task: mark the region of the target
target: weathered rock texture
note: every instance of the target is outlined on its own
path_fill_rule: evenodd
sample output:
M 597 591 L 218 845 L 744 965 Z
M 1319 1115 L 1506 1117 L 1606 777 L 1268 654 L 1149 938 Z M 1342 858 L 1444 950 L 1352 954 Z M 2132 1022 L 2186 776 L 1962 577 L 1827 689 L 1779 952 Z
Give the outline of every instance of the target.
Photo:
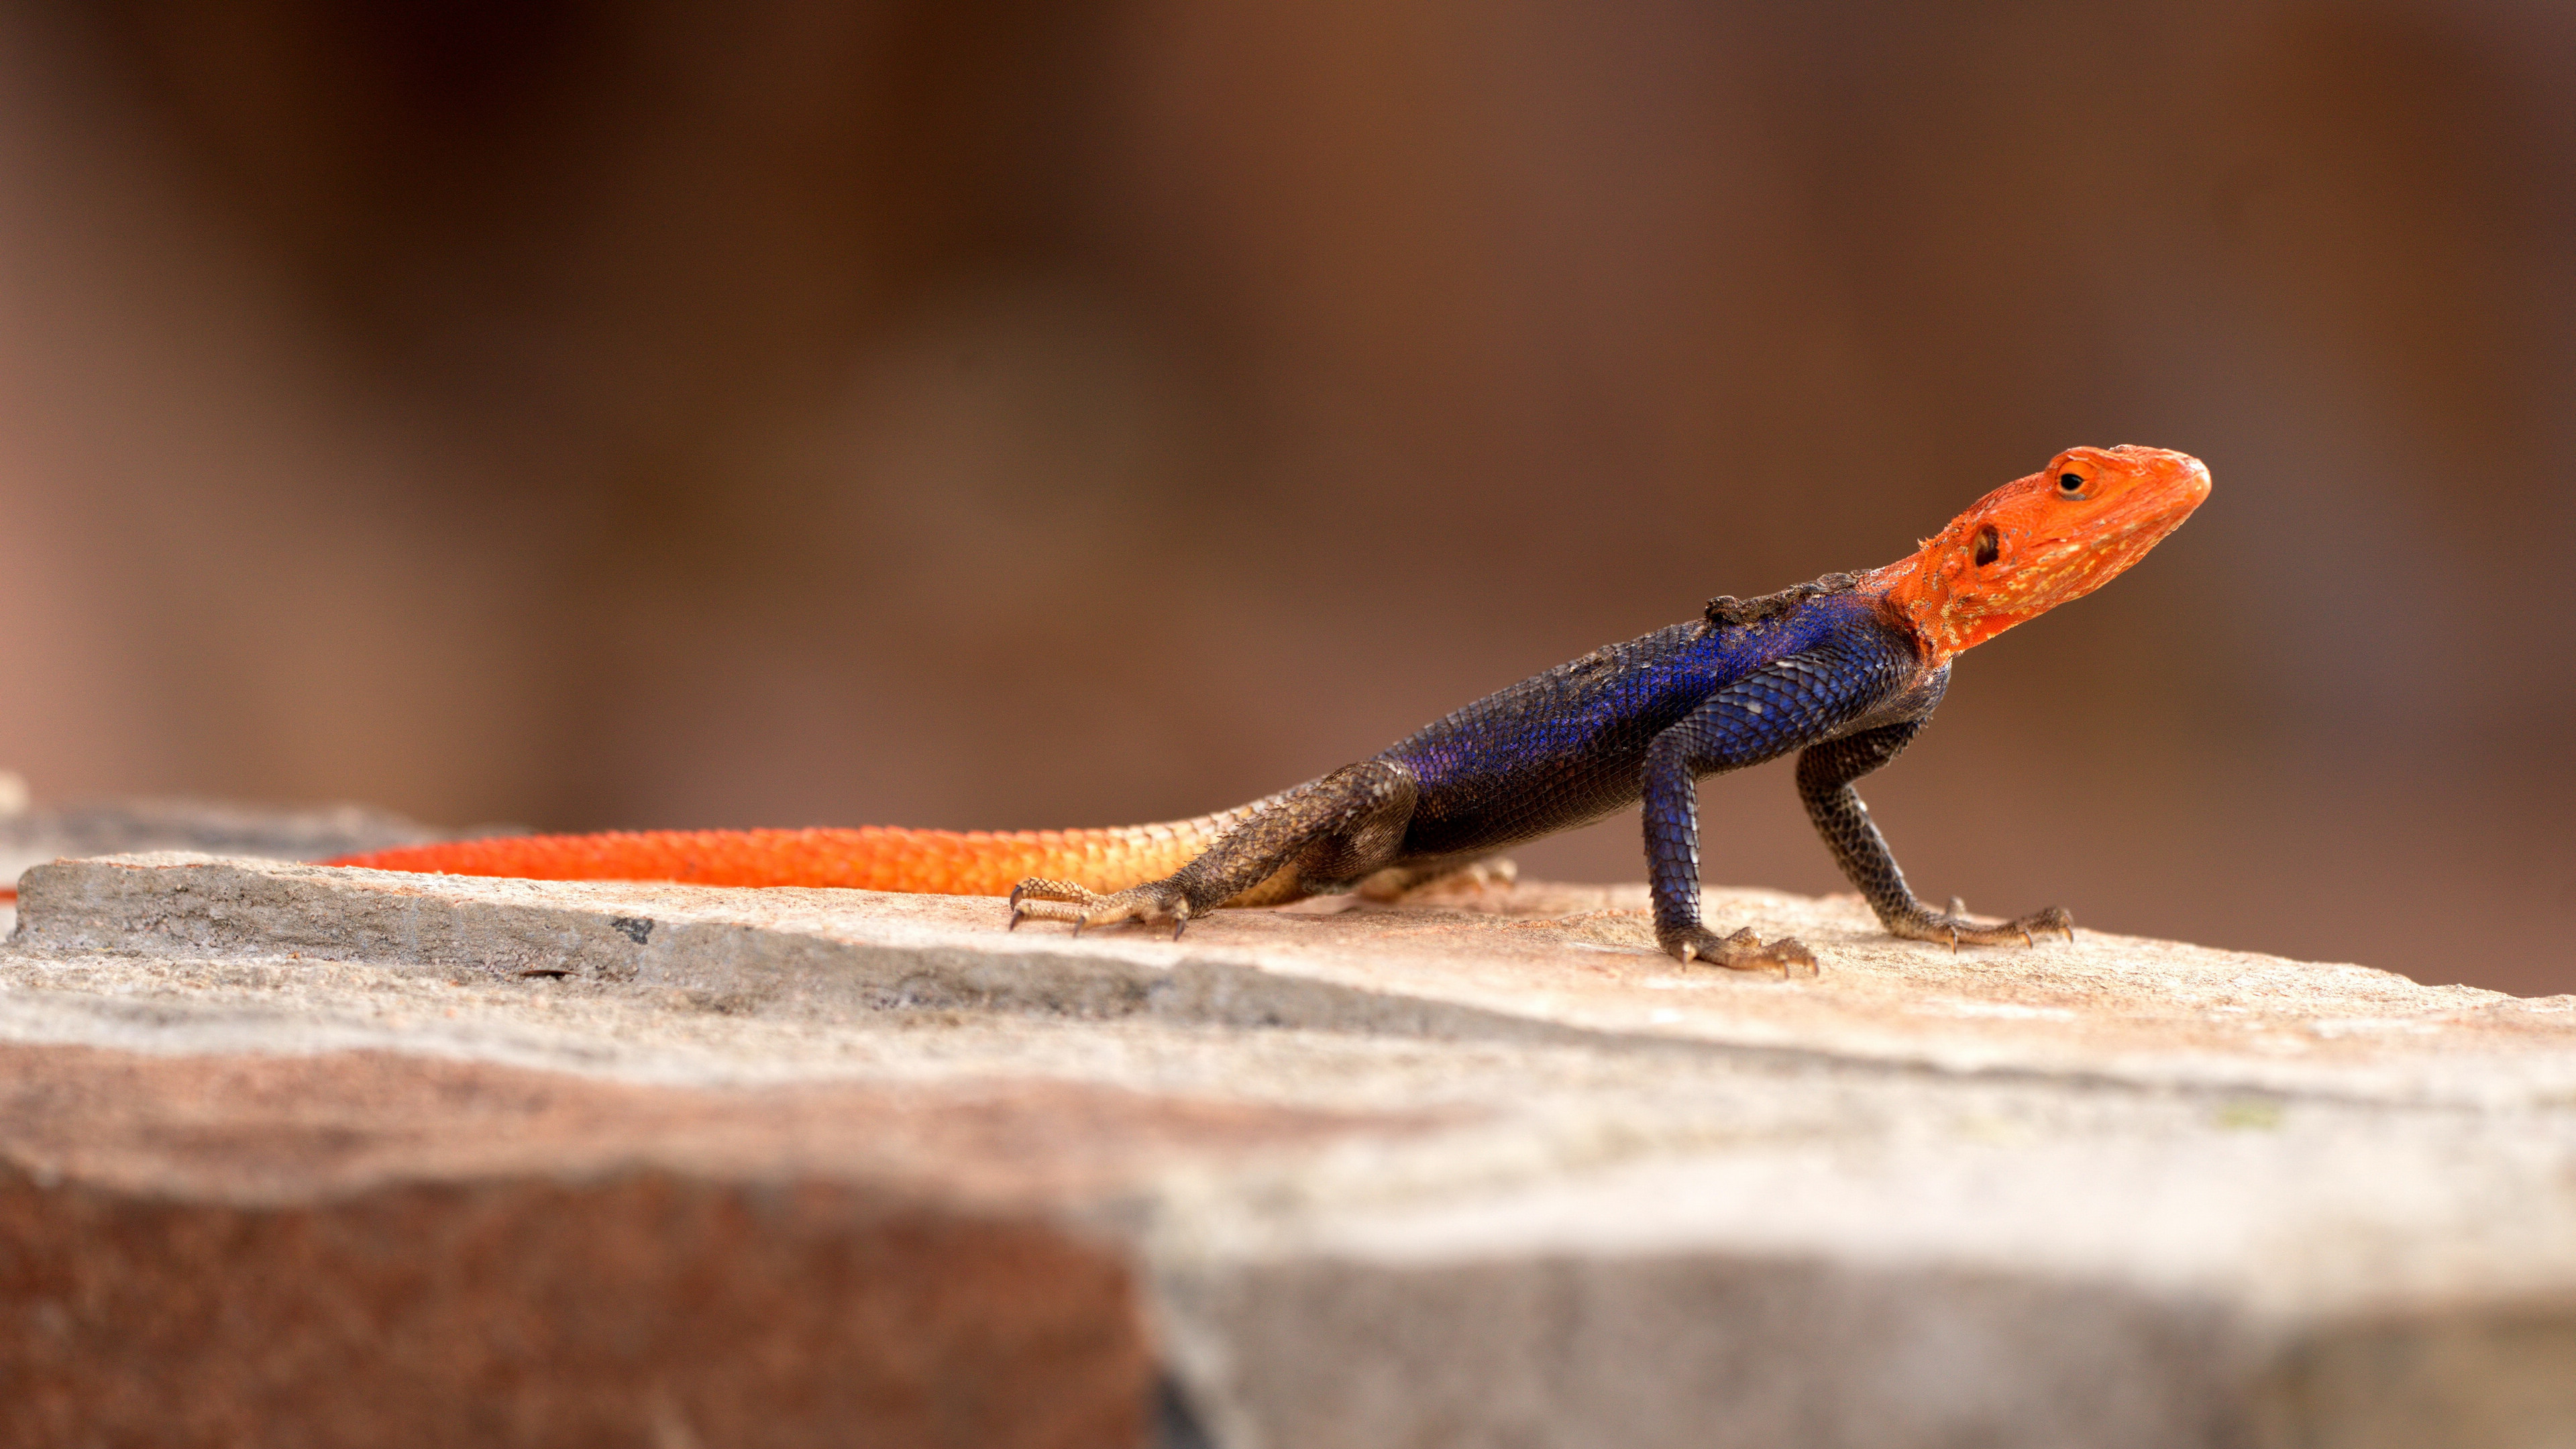
M 0 1173 L 0 1439 L 13 1444 L 1118 1444 L 1138 1439 L 1148 1365 L 1129 1271 L 1117 1254 L 1022 1213 L 978 1215 L 860 1182 L 713 1179 L 643 1165 L 571 1175 L 542 1169 L 384 1181 L 366 1188 L 247 1201 L 166 1181 L 124 1184 Z M 293 1151 L 298 1137 L 239 1126 L 225 1146 L 249 1153 Z M 384 1072 L 381 1062 L 292 1072 L 339 1090 Z M 21 1055 L 4 1067 L 19 1083 L 63 1072 L 63 1062 Z
M 13 887 L 24 868 L 60 858 L 162 850 L 182 850 L 281 860 L 317 860 L 455 836 L 387 812 L 347 804 L 294 810 L 188 798 L 111 800 L 30 809 L 25 781 L 13 773 L 0 770 L 0 888 Z M 14 924 L 14 906 L 0 898 L 0 935 Z M 464 835 L 502 833 L 505 827 L 487 827 Z
M 2113 937 L 1957 954 L 1880 937 L 1856 902 L 1711 891 L 1710 919 L 1802 934 L 1826 959 L 1822 977 L 1786 982 L 1680 968 L 1651 950 L 1640 889 L 1492 888 L 1402 906 L 1223 914 L 1176 943 L 1133 933 L 1002 932 L 996 901 L 417 877 L 168 855 L 36 867 L 1 972 L 0 1436 L 31 1442 L 775 1442 L 1309 1445 L 2558 1445 L 2576 1432 L 2576 999 L 2523 1000 L 2367 971 Z

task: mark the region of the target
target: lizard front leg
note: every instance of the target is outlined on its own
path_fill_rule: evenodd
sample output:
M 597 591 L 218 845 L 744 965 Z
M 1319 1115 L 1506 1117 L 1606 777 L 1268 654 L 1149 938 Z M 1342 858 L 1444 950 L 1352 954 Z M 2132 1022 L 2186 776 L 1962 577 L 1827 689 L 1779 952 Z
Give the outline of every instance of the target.
M 2034 943 L 2038 933 L 2060 933 L 2073 939 L 2071 914 L 2054 906 L 1999 924 L 1965 918 L 1954 898 L 1950 912 L 1935 911 L 1916 897 L 1851 782 L 1895 758 L 1928 721 L 1928 715 L 1863 731 L 1810 748 L 1801 754 L 1796 773 L 1799 792 L 1818 831 L 1841 870 L 1865 898 L 1889 933 L 1903 938 L 1959 944 Z
M 1863 637 L 1784 658 L 1719 690 L 1684 720 L 1658 734 L 1647 748 L 1643 782 L 1643 823 L 1657 941 L 1680 961 L 1700 960 L 1735 969 L 1820 970 L 1813 952 L 1801 942 L 1784 937 L 1764 945 L 1748 927 L 1722 938 L 1701 924 L 1696 785 L 1702 775 L 1759 764 L 1826 735 L 1902 689 L 1913 660 L 1887 640 Z
M 1821 968 L 1810 948 L 1786 936 L 1765 945 L 1748 926 L 1722 938 L 1701 922 L 1697 814 L 1698 771 L 1692 768 L 1690 741 L 1679 725 L 1657 738 L 1647 760 L 1643 815 L 1655 932 L 1659 945 L 1683 963 L 1698 960 L 1733 969 L 1780 971 L 1784 979 L 1798 968 L 1817 974 Z
M 1283 904 L 1319 890 L 1338 889 L 1389 864 L 1396 856 L 1420 789 L 1411 769 L 1398 762 L 1371 760 L 1344 767 L 1277 798 L 1226 833 L 1216 844 L 1171 876 L 1105 895 L 1073 883 L 1033 878 L 1019 882 L 1010 895 L 1012 929 L 1023 919 L 1070 920 L 1076 929 L 1119 922 L 1172 923 L 1176 940 L 1188 921 L 1224 904 Z

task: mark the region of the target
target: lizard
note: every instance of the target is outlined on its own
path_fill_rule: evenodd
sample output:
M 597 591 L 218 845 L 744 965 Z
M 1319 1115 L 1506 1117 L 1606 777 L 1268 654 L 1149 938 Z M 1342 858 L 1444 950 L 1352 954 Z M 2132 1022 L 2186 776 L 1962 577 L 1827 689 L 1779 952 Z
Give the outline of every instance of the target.
M 1915 896 L 1853 784 L 1906 749 L 1945 695 L 1954 656 L 2036 615 L 2090 592 L 2135 563 L 2198 508 L 2212 486 L 2206 465 L 2180 452 L 2125 445 L 2074 448 L 1979 500 L 1903 560 L 1859 574 L 1836 573 L 1759 598 L 1714 597 L 1697 617 L 1590 653 L 1469 704 L 1369 758 L 1236 808 L 1181 821 L 1091 830 L 992 832 L 892 828 L 632 832 L 504 837 L 391 849 L 325 862 L 378 869 L 561 879 L 618 879 L 1008 895 L 1010 929 L 1026 921 L 1169 924 L 1174 935 L 1215 908 L 1274 905 L 1361 887 L 1396 894 L 1543 835 L 1591 823 L 1641 800 L 1655 940 L 1676 959 L 1739 969 L 1817 970 L 1814 952 L 1794 937 L 1762 942 L 1748 927 L 1722 937 L 1701 921 L 1696 787 L 1703 777 L 1797 753 L 1796 788 L 1830 855 L 1893 936 L 1960 946 L 2073 935 L 2072 915 L 2057 906 L 1999 922 L 1931 908 Z

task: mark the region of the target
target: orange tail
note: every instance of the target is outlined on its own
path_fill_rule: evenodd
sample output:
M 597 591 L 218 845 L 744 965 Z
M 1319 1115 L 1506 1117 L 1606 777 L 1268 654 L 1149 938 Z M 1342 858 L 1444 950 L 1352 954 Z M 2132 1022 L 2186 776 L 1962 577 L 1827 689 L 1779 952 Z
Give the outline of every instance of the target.
M 1023 878 L 1037 876 L 1111 892 L 1168 875 L 1204 851 L 1251 807 L 1187 821 L 1100 829 L 990 833 L 894 828 L 632 832 L 495 838 L 400 848 L 336 858 L 323 864 L 387 870 L 559 880 L 643 880 L 738 886 L 812 886 L 963 895 L 1005 895 Z

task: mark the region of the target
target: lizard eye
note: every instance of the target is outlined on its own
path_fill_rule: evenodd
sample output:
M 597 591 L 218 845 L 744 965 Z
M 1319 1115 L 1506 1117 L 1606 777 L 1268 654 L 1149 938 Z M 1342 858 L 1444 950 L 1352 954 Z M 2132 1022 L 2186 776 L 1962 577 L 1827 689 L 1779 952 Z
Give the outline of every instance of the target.
M 2088 480 L 2080 473 L 2070 471 L 2062 474 L 2058 480 L 2058 486 L 2062 496 L 2072 499 L 2081 499 Z
M 1993 526 L 1989 525 L 1980 529 L 1974 540 L 1973 559 L 1976 565 L 1982 566 L 1994 563 L 1999 556 L 1999 535 Z

